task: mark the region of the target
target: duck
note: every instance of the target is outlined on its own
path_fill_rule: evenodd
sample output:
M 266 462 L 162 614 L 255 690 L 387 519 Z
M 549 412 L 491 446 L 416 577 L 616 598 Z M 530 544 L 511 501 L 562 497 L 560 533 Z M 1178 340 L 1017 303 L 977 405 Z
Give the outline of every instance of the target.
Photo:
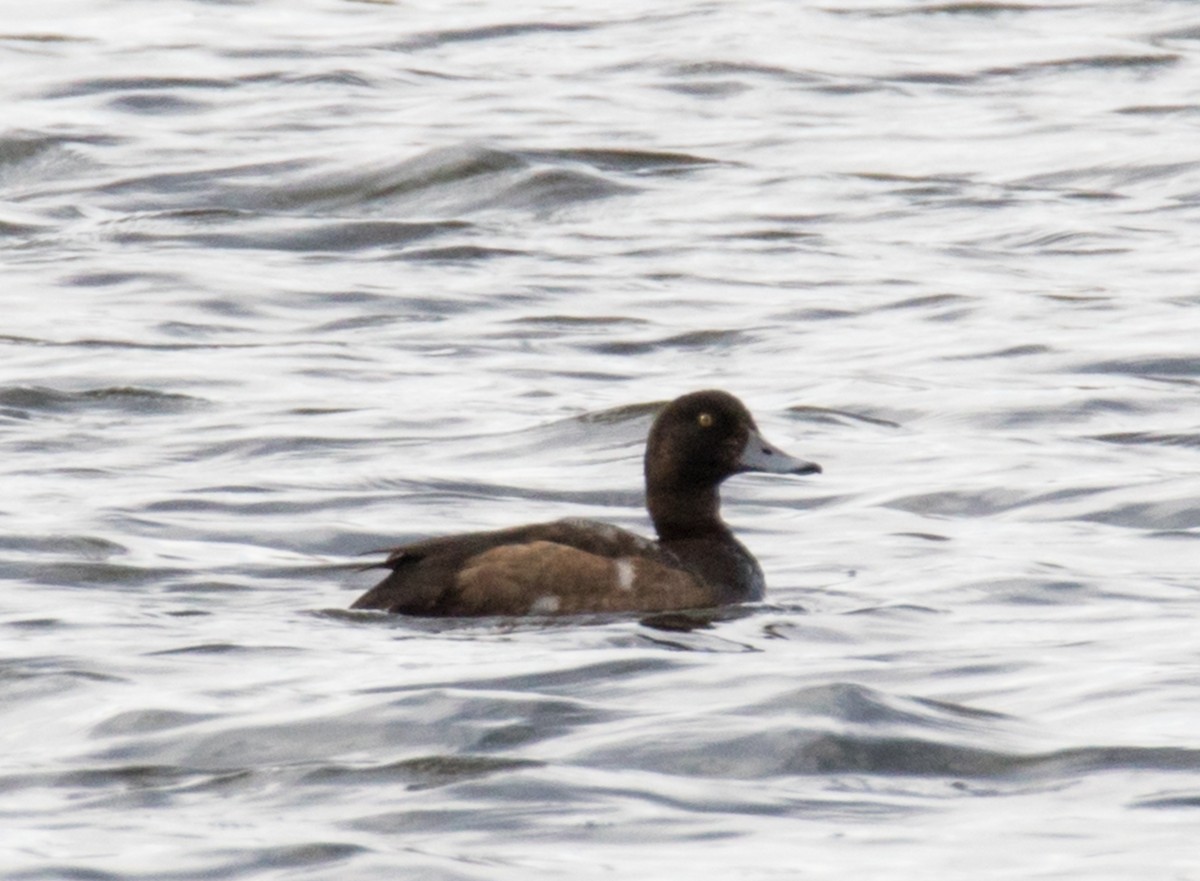
M 658 539 L 652 540 L 605 522 L 576 518 L 432 538 L 388 550 L 385 561 L 366 567 L 390 570 L 384 579 L 357 599 L 350 608 L 424 617 L 553 616 L 599 613 L 656 613 L 703 609 L 762 600 L 766 589 L 762 567 L 721 518 L 719 488 L 728 477 L 750 471 L 799 476 L 821 473 L 819 464 L 792 457 L 763 438 L 750 412 L 738 398 L 728 392 L 711 389 L 684 394 L 665 405 L 654 420 L 647 439 L 644 458 L 645 502 Z

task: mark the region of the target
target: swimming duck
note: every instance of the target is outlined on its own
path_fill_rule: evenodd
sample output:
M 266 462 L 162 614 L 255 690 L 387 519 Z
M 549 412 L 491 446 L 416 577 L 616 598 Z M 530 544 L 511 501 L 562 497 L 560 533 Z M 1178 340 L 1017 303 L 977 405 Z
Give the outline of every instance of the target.
M 646 504 L 659 539 L 655 542 L 610 524 L 578 518 L 429 539 L 393 549 L 379 566 L 392 571 L 351 606 L 355 609 L 372 609 L 417 616 L 513 616 L 613 612 L 657 612 L 710 607 L 761 599 L 766 588 L 761 568 L 749 551 L 737 540 L 719 515 L 719 485 L 731 475 L 752 471 L 799 475 L 821 473 L 820 465 L 789 456 L 763 439 L 748 408 L 732 394 L 708 389 L 679 397 L 661 409 L 650 430 L 644 460 Z

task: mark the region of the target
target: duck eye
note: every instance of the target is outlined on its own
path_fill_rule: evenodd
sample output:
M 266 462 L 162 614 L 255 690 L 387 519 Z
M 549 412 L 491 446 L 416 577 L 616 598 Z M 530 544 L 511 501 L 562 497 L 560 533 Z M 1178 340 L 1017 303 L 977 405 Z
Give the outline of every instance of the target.
M 699 414 L 697 421 L 702 428 L 708 428 L 712 426 L 714 422 L 713 416 L 707 412 L 703 412 Z

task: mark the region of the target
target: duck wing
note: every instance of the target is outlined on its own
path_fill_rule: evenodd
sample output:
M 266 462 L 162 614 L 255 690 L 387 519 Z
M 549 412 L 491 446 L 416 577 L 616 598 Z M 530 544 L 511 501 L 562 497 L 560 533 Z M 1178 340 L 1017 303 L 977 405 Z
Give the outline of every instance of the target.
M 392 570 L 381 582 L 358 599 L 351 607 L 425 616 L 506 616 L 633 611 L 663 611 L 714 605 L 713 590 L 681 563 L 674 554 L 635 534 L 604 523 L 573 518 L 554 522 L 426 540 L 394 549 L 380 566 Z

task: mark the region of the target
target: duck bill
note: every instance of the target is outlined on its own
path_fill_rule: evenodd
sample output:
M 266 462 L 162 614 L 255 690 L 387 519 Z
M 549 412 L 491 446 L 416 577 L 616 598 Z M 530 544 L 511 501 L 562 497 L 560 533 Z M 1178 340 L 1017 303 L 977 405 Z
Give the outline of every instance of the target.
M 744 472 L 762 472 L 792 474 L 812 474 L 821 473 L 822 469 L 818 464 L 793 457 L 768 442 L 756 431 L 752 431 L 737 461 L 738 470 Z

